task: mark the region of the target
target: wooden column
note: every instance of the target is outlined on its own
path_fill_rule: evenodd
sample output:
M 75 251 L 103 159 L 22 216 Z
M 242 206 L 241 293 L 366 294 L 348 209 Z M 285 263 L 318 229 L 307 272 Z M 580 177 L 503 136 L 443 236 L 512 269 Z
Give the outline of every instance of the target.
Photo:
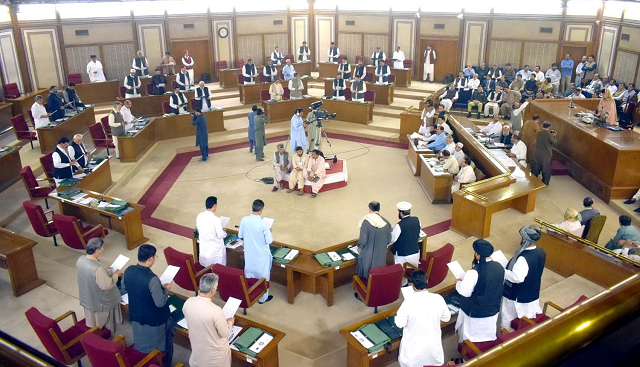
M 60 15 L 56 8 L 55 15 L 56 13 L 56 31 L 61 53 L 62 60 L 63 78 L 61 87 L 65 89 L 67 81 L 66 77 L 69 72 L 68 63 L 65 50 L 65 46 L 60 17 Z
M 422 79 L 418 77 L 418 65 L 421 60 L 420 49 L 421 43 L 420 45 L 421 27 L 421 18 L 416 16 L 416 31 L 414 36 L 414 40 L 415 44 L 414 51 L 412 57 L 412 80 L 419 80 Z M 417 14 L 421 14 L 421 8 L 418 8 Z
M 316 50 L 315 39 L 315 35 L 316 31 L 315 26 L 314 3 L 314 0 L 308 0 L 309 8 L 309 37 L 308 42 L 310 53 L 311 53 L 310 58 L 313 64 L 313 69 L 314 71 L 317 64 L 317 60 L 315 58 L 315 52 L 311 52 L 311 50 Z
M 215 56 L 216 54 L 214 47 L 214 40 L 215 34 L 213 34 L 213 27 L 211 13 L 209 6 L 207 9 L 207 22 L 209 41 L 209 46 L 211 50 L 210 65 L 210 71 L 211 81 L 216 80 L 216 76 L 215 63 L 217 60 Z
M 9 4 L 9 10 L 13 33 L 16 46 L 16 52 L 18 59 L 20 67 L 20 76 L 25 90 L 21 92 L 30 92 L 34 91 L 34 87 L 32 86 L 31 81 L 28 74 L 28 65 L 26 59 L 26 55 L 22 35 L 20 29 L 18 25 L 17 14 L 17 4 Z

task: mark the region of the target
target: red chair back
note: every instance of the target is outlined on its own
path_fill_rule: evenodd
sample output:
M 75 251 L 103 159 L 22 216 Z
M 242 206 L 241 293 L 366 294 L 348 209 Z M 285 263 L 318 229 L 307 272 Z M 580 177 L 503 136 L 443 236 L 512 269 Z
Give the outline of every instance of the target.
M 39 186 L 38 185 L 38 184 L 35 176 L 30 166 L 26 165 L 21 170 L 20 174 L 24 182 L 27 187 L 27 189 L 33 189 Z
M 361 60 L 365 61 L 364 60 L 364 56 L 362 55 L 356 55 L 355 58 L 355 62 L 356 64 Z
M 585 295 L 581 295 L 576 302 L 575 302 L 569 306 L 563 309 L 565 310 L 562 311 L 565 311 L 577 306 L 580 303 L 587 300 L 588 298 L 590 298 Z
M 244 66 L 245 62 L 243 58 L 241 58 L 236 61 L 236 67 L 238 68 L 242 68 Z
M 108 122 L 109 116 L 108 114 L 100 119 L 100 122 L 106 135 L 109 136 L 111 135 L 111 127 Z
M 113 142 L 108 140 L 101 123 L 96 123 L 89 126 L 88 129 L 94 144 L 95 148 L 115 148 Z
M 505 342 L 515 338 L 528 330 L 534 326 L 535 325 L 528 324 L 519 329 L 512 332 L 499 334 L 497 337 L 496 341 L 496 345 L 498 345 Z
M 391 83 L 395 83 L 396 79 L 396 75 L 392 74 L 391 73 L 388 77 L 388 82 Z
M 404 272 L 401 264 L 393 264 L 395 265 L 374 268 L 369 271 L 368 285 L 369 291 L 369 300 L 367 306 L 374 307 L 385 305 L 395 302 L 399 296 Z
M 338 63 L 339 62 L 341 63 L 343 59 L 347 57 L 347 55 L 345 54 L 340 54 L 338 59 Z
M 11 118 L 11 120 L 15 133 L 17 140 L 38 140 L 35 136 L 35 132 L 29 130 L 29 127 L 23 115 L 19 114 Z
M 385 64 L 390 67 L 391 69 L 393 65 L 393 61 L 392 58 L 388 58 L 385 60 Z
M 287 59 L 291 61 L 291 63 L 293 63 L 297 60 L 294 59 L 294 55 L 292 54 L 287 54 L 284 59 L 285 61 L 283 62 L 286 62 Z
M 58 324 L 54 320 L 43 315 L 38 309 L 32 307 L 24 313 L 28 321 L 34 330 L 36 334 L 49 354 L 56 360 L 61 363 L 66 364 L 65 358 L 48 330 L 52 329 L 59 339 L 64 340 L 63 334 Z
M 364 94 L 364 100 L 366 101 L 375 102 L 375 91 L 369 90 L 367 90 Z
M 85 249 L 85 246 L 82 241 L 80 237 L 82 234 L 83 228 L 81 223 L 76 217 L 59 214 L 53 214 L 53 221 L 61 236 L 66 245 L 72 248 L 77 249 Z
M 126 94 L 126 89 L 127 91 L 126 87 L 122 86 L 120 86 L 119 89 L 119 94 L 121 98 L 125 98 Z
M 17 84 L 15 83 L 10 83 L 8 84 L 4 84 L 3 87 L 5 98 L 16 98 L 20 97 L 21 94 Z
M 374 80 L 374 74 L 372 73 L 367 73 L 364 78 L 364 81 L 367 82 L 373 82 Z
M 226 60 L 223 60 L 221 61 L 216 62 L 216 66 L 218 70 L 225 69 L 229 68 Z
M 344 92 L 345 100 L 350 101 L 352 100 L 352 93 L 350 89 L 345 89 Z
M 215 264 L 213 267 L 213 272 L 219 276 L 219 285 L 218 292 L 221 298 L 226 302 L 230 296 L 242 300 L 240 307 L 245 308 L 249 307 L 247 300 L 247 296 L 252 302 L 262 295 L 263 287 L 257 287 L 252 293 L 248 294 L 244 293 L 244 289 L 249 290 L 259 279 L 250 278 L 246 280 L 243 270 L 229 267 L 219 264 Z M 266 285 L 268 288 L 268 281 Z
M 270 95 L 269 90 L 261 90 L 260 93 L 260 100 L 263 101 L 268 101 L 270 99 Z
M 40 157 L 40 162 L 46 176 L 50 183 L 55 184 L 54 177 L 54 170 L 53 161 L 52 157 L 53 151 L 52 151 Z
M 202 266 L 198 263 L 194 263 L 193 255 L 178 251 L 171 247 L 164 248 L 164 254 L 168 265 L 176 266 L 180 268 L 174 279 L 174 282 L 183 289 L 196 292 L 198 288 L 195 288 L 187 265 L 187 261 L 190 265 L 195 273 L 202 269 Z M 196 280 L 196 287 L 199 283 L 199 276 Z
M 149 83 L 147 85 L 146 83 L 146 87 L 145 85 L 147 95 L 153 95 L 153 84 Z
M 171 113 L 173 112 L 171 107 L 169 101 L 163 101 L 162 104 L 163 112 L 166 114 Z
M 67 74 L 67 81 L 68 83 L 81 84 L 83 83 L 82 78 L 82 74 L 80 73 L 69 73 L 71 74 Z
M 290 91 L 288 87 L 289 86 L 283 86 L 283 99 L 290 99 Z
M 237 75 L 237 84 L 239 85 L 244 84 L 244 78 L 242 74 L 238 74 L 240 75 Z
M 448 242 L 446 245 L 435 251 L 428 253 L 425 263 L 426 266 L 425 273 L 428 269 L 429 264 L 433 258 L 433 262 L 430 273 L 428 275 L 427 284 L 427 288 L 432 288 L 440 284 L 446 277 L 448 273 L 448 269 L 447 264 L 451 262 L 452 257 L 454 250 L 454 246 Z
M 266 76 L 265 78 L 264 74 L 260 73 L 258 75 L 258 81 L 261 83 L 265 83 L 266 81 Z
M 411 69 L 412 67 L 412 60 L 410 59 L 405 59 L 403 62 L 403 64 L 404 68 Z
M 119 354 L 126 367 L 134 366 L 129 360 L 125 348 L 119 343 L 114 342 L 110 340 L 104 339 L 97 335 L 92 333 L 88 333 L 81 339 L 81 343 L 89 360 L 93 366 L 106 367 L 119 367 L 120 365 L 116 355 Z
M 23 202 L 23 206 L 30 222 L 35 233 L 42 237 L 50 237 L 58 233 L 54 224 L 49 225 L 44 212 L 41 206 L 34 203 L 30 201 Z

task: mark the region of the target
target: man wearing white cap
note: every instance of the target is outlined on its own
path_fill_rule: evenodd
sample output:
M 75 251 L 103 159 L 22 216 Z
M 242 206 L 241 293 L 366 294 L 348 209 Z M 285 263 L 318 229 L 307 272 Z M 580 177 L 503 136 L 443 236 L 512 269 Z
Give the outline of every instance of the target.
M 129 75 L 125 77 L 124 83 L 124 87 L 126 88 L 125 98 L 141 97 L 140 92 L 141 82 L 139 76 L 136 75 L 136 69 L 131 69 Z
M 455 149 L 453 153 L 452 154 L 456 159 L 456 161 L 458 162 L 459 166 L 463 160 L 465 156 L 465 155 L 462 149 L 463 149 L 464 145 L 462 144 L 464 143 L 458 142 L 455 147 Z
M 411 203 L 403 201 L 397 204 L 399 222 L 393 227 L 391 239 L 391 250 L 394 256 L 394 260 L 395 264 L 403 264 L 407 262 L 418 267 L 420 254 L 419 247 L 419 237 L 421 229 L 419 218 L 411 216 L 410 211 L 412 207 Z

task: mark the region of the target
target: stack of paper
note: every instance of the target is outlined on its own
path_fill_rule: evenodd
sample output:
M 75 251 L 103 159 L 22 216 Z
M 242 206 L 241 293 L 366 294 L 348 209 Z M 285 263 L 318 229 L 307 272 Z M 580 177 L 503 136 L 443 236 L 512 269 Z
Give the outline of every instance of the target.
M 499 251 L 495 251 L 491 256 L 491 260 L 500 263 L 505 269 L 508 263 L 508 260 L 501 250 L 497 250 Z
M 226 247 L 230 249 L 234 249 L 243 245 L 243 241 L 242 239 L 238 239 L 234 241 L 233 241 L 226 245 Z
M 410 137 L 411 140 L 418 139 L 421 137 L 421 134 L 420 134 L 416 132 L 415 132 L 411 134 Z
M 360 331 L 353 331 L 355 332 L 351 332 L 351 334 L 364 348 L 368 349 L 373 347 L 374 346 L 372 342 L 367 339 Z
M 457 260 L 452 262 L 447 264 L 447 265 L 452 273 L 456 278 L 457 279 L 463 279 L 465 274 L 465 272 Z
M 121 254 L 115 259 L 115 260 L 110 267 L 111 269 L 115 271 L 117 270 L 121 270 L 127 262 L 131 259 Z
M 342 254 L 342 259 L 346 261 L 352 260 L 355 259 L 355 256 L 349 252 Z
M 233 325 L 235 326 L 232 326 L 232 329 L 228 339 L 230 345 L 232 345 L 232 344 L 239 335 L 239 334 L 242 330 L 242 327 Z M 236 349 L 237 351 L 237 348 L 233 348 Z
M 161 276 L 160 278 L 161 284 L 167 284 L 172 282 L 172 281 L 175 277 L 180 269 L 179 267 L 171 265 L 169 265 Z

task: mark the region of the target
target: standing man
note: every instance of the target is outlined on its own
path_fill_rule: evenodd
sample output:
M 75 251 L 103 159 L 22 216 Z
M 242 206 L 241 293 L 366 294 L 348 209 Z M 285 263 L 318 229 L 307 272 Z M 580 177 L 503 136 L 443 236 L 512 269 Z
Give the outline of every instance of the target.
M 275 46 L 275 48 L 271 55 L 270 61 L 271 60 L 272 61 L 274 65 L 281 65 L 284 58 L 282 53 L 279 49 L 279 46 Z
M 196 126 L 196 142 L 195 146 L 199 147 L 201 154 L 201 160 L 205 162 L 208 158 L 208 153 L 209 149 L 208 144 L 208 129 L 206 116 L 202 114 L 201 109 L 196 109 L 192 117 L 192 125 Z
M 311 181 L 311 185 L 312 191 L 311 198 L 315 198 L 318 194 L 323 185 L 326 178 L 325 159 L 321 151 L 317 149 L 314 149 L 309 160 L 306 168 L 307 176 L 307 180 Z
M 255 143 L 256 161 L 264 161 L 264 153 L 263 149 L 267 144 L 266 138 L 265 125 L 269 123 L 268 119 L 263 113 L 262 109 L 258 108 L 256 111 L 256 115 L 254 119 Z
M 376 83 L 380 84 L 387 83 L 388 81 L 388 77 L 390 74 L 390 70 L 389 66 L 385 65 L 385 64 L 384 60 L 379 60 L 379 64 L 376 68 L 375 75 L 376 79 Z
M 125 98 L 132 98 L 141 96 L 140 91 L 141 84 L 140 77 L 136 73 L 136 69 L 130 69 L 130 75 L 126 76 L 124 82 L 124 86 L 126 89 Z
M 255 80 L 257 76 L 257 72 L 256 67 L 253 63 L 252 59 L 248 59 L 246 64 L 243 67 L 242 76 L 243 74 L 244 80 L 244 84 L 255 84 Z
M 306 173 L 306 169 L 308 162 L 309 157 L 305 154 L 302 146 L 297 146 L 295 149 L 296 154 L 293 157 L 291 164 L 291 171 L 289 175 L 289 188 L 286 193 L 294 192 L 297 183 L 299 194 L 298 192 L 299 197 L 304 195 L 304 188 Z
M 523 124 L 521 134 L 522 141 L 527 147 L 527 161 L 533 161 L 534 157 L 536 138 L 538 132 L 541 128 L 541 123 L 540 119 L 538 115 L 533 115 L 532 120 L 528 120 Z
M 47 108 L 51 114 L 51 119 L 55 121 L 56 120 L 64 117 L 65 113 L 65 105 L 64 101 L 60 97 L 57 92 L 57 86 L 50 86 L 49 93 L 47 97 Z
M 49 116 L 53 115 L 47 112 L 44 106 L 44 98 L 40 95 L 35 96 L 35 101 L 31 108 L 31 113 L 34 120 L 34 128 L 36 129 L 44 127 L 50 124 Z
M 399 222 L 393 228 L 391 238 L 391 251 L 394 256 L 394 263 L 403 265 L 408 262 L 417 268 L 419 265 L 420 252 L 419 245 L 419 237 L 421 230 L 421 225 L 420 220 L 416 217 L 411 216 L 411 203 L 402 201 L 397 204 Z M 406 284 L 406 279 L 402 282 Z
M 267 83 L 271 83 L 275 81 L 278 74 L 278 72 L 276 68 L 273 64 L 273 60 L 269 59 L 263 69 L 263 75 L 265 78 L 265 82 Z
M 78 108 L 85 108 L 85 106 L 82 102 L 75 89 L 75 83 L 69 82 L 67 87 L 63 91 L 63 100 L 67 105 L 67 109 L 75 111 L 78 111 Z
M 278 78 L 270 85 L 269 90 L 270 98 L 271 100 L 280 101 L 283 99 L 284 91 L 279 78 Z
M 356 75 L 354 80 L 350 88 L 352 95 L 352 101 L 357 102 L 364 102 L 364 98 L 366 90 L 366 83 L 362 82 L 360 76 Z
M 153 89 L 152 94 L 155 95 L 164 95 L 166 92 L 166 86 L 167 80 L 164 74 L 163 75 L 160 68 L 156 68 L 155 73 L 152 78 L 152 83 Z
M 338 74 L 342 76 L 342 79 L 347 80 L 351 79 L 351 67 L 349 63 L 348 62 L 347 57 L 344 57 L 339 65 L 338 72 Z
M 101 62 L 97 60 L 96 54 L 90 56 L 91 61 L 87 65 L 87 73 L 89 77 L 91 83 L 98 82 L 102 82 L 106 81 L 106 79 L 103 70 L 103 66 Z
M 308 128 L 308 138 L 309 140 L 307 154 L 309 154 L 311 150 L 318 149 L 316 150 L 321 150 L 322 144 L 322 133 L 325 131 L 323 126 L 321 125 L 321 121 L 317 121 L 316 112 L 317 111 L 313 110 L 307 114 Z
M 580 62 L 576 67 L 576 76 L 574 82 L 576 86 L 576 87 L 580 87 L 584 84 L 582 82 L 583 80 L 585 71 L 583 69 L 587 61 L 587 56 L 583 55 Z
M 394 63 L 393 69 L 404 69 L 404 64 L 405 56 L 403 51 L 401 51 L 400 46 L 396 46 L 396 50 L 394 51 L 392 59 L 393 59 Z
M 131 112 L 132 102 L 129 100 L 125 100 L 122 107 L 120 111 L 122 115 L 125 124 L 124 127 L 125 131 L 129 130 L 131 128 L 131 124 L 134 122 L 135 118 Z
M 174 93 L 170 97 L 169 105 L 172 109 L 172 113 L 176 115 L 183 114 L 187 114 L 187 99 L 185 95 L 181 91 L 179 86 L 174 87 Z
M 116 324 L 122 324 L 122 314 L 120 306 L 121 296 L 117 284 L 119 277 L 123 275 L 121 270 L 113 270 L 104 266 L 99 260 L 104 250 L 103 245 L 105 241 L 101 238 L 92 238 L 87 242 L 86 255 L 77 259 L 76 268 L 78 281 L 80 305 L 84 308 L 85 314 L 86 326 L 91 328 L 96 327 L 100 329 L 106 326 L 115 336 Z
M 553 148 L 557 145 L 557 133 L 550 130 L 551 124 L 545 121 L 542 126 L 542 130 L 538 131 L 536 135 L 536 139 L 534 157 L 531 173 L 537 177 L 542 173 L 542 180 L 545 185 L 549 185 L 551 174 L 551 161 Z
M 196 103 L 196 108 L 200 109 L 203 113 L 204 112 L 210 111 L 211 107 L 211 100 L 212 96 L 210 94 L 209 88 L 205 86 L 204 81 L 199 81 L 199 88 L 196 89 L 195 97 Z
M 165 54 L 166 55 L 162 57 L 161 65 L 163 69 L 163 73 L 169 75 L 174 75 L 175 73 L 175 67 L 176 63 L 169 51 L 166 51 Z
M 258 109 L 256 105 L 252 105 L 252 110 L 253 111 L 248 114 L 248 132 L 249 148 L 249 152 L 252 153 L 255 146 L 255 136 L 254 123 L 254 119 L 257 114 L 257 109 Z
M 337 73 L 336 78 L 333 82 L 333 99 L 340 100 L 345 100 L 345 96 L 346 84 L 344 79 L 342 79 L 342 73 Z
M 198 231 L 200 246 L 199 261 L 202 266 L 207 267 L 213 264 L 218 264 L 227 265 L 224 239 L 227 235 L 222 226 L 221 220 L 215 213 L 217 209 L 217 197 L 213 196 L 208 196 L 205 201 L 205 206 L 206 210 L 198 214 L 196 221 L 196 227 Z
M 132 64 L 132 68 L 135 69 L 135 74 L 139 77 L 149 76 L 148 75 L 148 66 L 149 66 L 147 58 L 144 56 L 142 51 L 138 51 L 136 55 L 137 55 L 133 60 Z
M 52 154 L 52 158 L 54 167 L 54 178 L 56 186 L 59 186 L 61 181 L 68 178 L 72 178 L 76 170 L 81 173 L 83 169 L 77 165 L 77 161 L 69 156 L 68 152 L 69 142 L 68 138 L 62 136 L 59 140 L 57 145 Z
M 455 328 L 459 335 L 459 342 L 466 340 L 476 343 L 496 340 L 496 329 L 497 321 L 500 311 L 505 270 L 498 262 L 492 261 L 490 257 L 494 251 L 493 247 L 487 240 L 479 239 L 473 242 L 474 253 L 473 268 L 465 273 L 462 279 L 458 279 L 456 285 L 456 291 L 461 295 L 460 310 Z
M 436 52 L 432 49 L 431 45 L 427 45 L 427 48 L 424 53 L 423 77 L 423 81 L 427 80 L 428 75 L 430 82 L 434 82 L 434 66 L 436 59 Z M 479 79 L 481 79 L 480 77 L 479 75 Z
M 88 162 L 91 155 L 87 150 L 83 142 L 83 134 L 75 134 L 72 141 L 67 149 L 68 155 L 71 159 L 76 160 L 78 167 L 85 168 Z
M 368 204 L 369 213 L 362 218 L 358 224 L 359 234 L 358 247 L 357 274 L 360 278 L 368 279 L 370 269 L 383 266 L 386 266 L 386 259 L 387 247 L 391 240 L 391 226 L 389 222 L 379 214 L 381 205 L 378 201 L 373 201 Z M 359 298 L 356 291 L 355 296 L 358 300 Z
M 246 278 L 264 278 L 269 282 L 272 263 L 272 256 L 269 245 L 273 242 L 272 234 L 269 226 L 261 217 L 264 207 L 264 201 L 257 199 L 252 202 L 252 215 L 243 217 L 241 221 L 238 235 L 244 242 L 245 267 L 244 272 Z M 262 304 L 270 301 L 274 297 L 267 292 L 259 298 L 259 303 Z
M 374 52 L 371 57 L 372 61 L 372 65 L 376 67 L 378 66 L 380 61 L 384 61 L 386 58 L 386 56 L 384 52 L 382 51 L 381 50 L 380 46 L 377 46 L 375 51 Z
M 561 73 L 560 92 L 563 93 L 565 92 L 571 82 L 571 78 L 574 66 L 574 62 L 571 58 L 571 55 L 567 53 L 564 60 L 562 60 L 561 65 Z
M 274 187 L 272 188 L 272 192 L 278 191 L 279 188 L 284 188 L 279 185 L 284 179 L 288 171 L 290 165 L 289 154 L 285 149 L 284 144 L 280 143 L 277 145 L 277 149 L 274 153 L 273 165 L 273 169 Z
M 234 322 L 234 317 L 227 319 L 221 308 L 212 302 L 217 290 L 219 278 L 217 274 L 207 273 L 202 276 L 199 282 L 199 291 L 197 297 L 191 297 L 184 303 L 182 311 L 189 328 L 189 339 L 191 347 L 191 354 L 189 360 L 189 367 L 202 367 L 211 366 L 230 367 L 232 359 L 229 338 Z
M 193 67 L 195 62 L 193 58 L 189 56 L 189 51 L 185 49 L 182 59 L 183 66 L 186 67 L 187 72 L 188 72 L 191 83 L 195 80 Z
M 339 48 L 336 46 L 335 42 L 331 42 L 329 51 L 328 52 L 329 62 L 333 63 L 337 63 L 339 58 L 340 52 Z
M 594 55 L 590 55 L 587 61 L 583 67 L 582 70 L 584 73 L 583 85 L 588 85 L 591 80 L 594 79 L 595 71 L 597 68 L 597 64 L 595 61 L 595 57 Z
M 300 78 L 299 73 L 295 72 L 294 74 L 294 78 L 289 81 L 288 86 L 288 87 L 290 91 L 290 99 L 301 99 L 303 95 L 302 93 L 303 93 L 305 87 L 303 82 Z
M 587 227 L 593 218 L 600 215 L 600 212 L 594 208 L 594 201 L 592 197 L 587 197 L 583 199 L 583 203 L 584 209 L 579 213 L 580 217 L 580 221 L 581 225 Z
M 310 60 L 310 51 L 306 41 L 303 41 L 302 44 L 299 49 L 298 54 L 298 61 L 301 62 L 306 62 Z
M 537 248 L 536 243 L 541 237 L 541 232 L 532 227 L 522 227 L 519 232 L 522 238 L 520 246 L 507 264 L 502 264 L 505 268 L 505 281 L 501 307 L 501 327 L 513 332 L 510 324 L 514 319 L 526 317 L 532 319 L 542 312 L 539 302 L 542 275 L 546 259 L 546 252 L 541 248 Z
M 296 72 L 295 69 L 291 63 L 291 59 L 286 59 L 286 64 L 283 68 L 282 73 L 285 81 L 289 81 L 293 79 Z
M 295 113 L 291 120 L 290 142 L 291 146 L 291 150 L 294 151 L 298 147 L 307 148 L 307 138 L 305 132 L 305 125 L 302 117 L 303 115 L 303 108 L 297 108 Z
M 168 300 L 171 283 L 161 284 L 160 280 L 151 269 L 157 257 L 155 246 L 144 244 L 138 248 L 138 264 L 128 267 L 124 273 L 124 285 L 129 296 L 129 317 L 131 322 L 134 341 L 133 347 L 139 352 L 147 354 L 156 349 L 164 353 L 163 365 L 171 365 L 173 354 L 173 322 L 169 308 Z
M 444 354 L 442 345 L 441 322 L 446 322 L 450 320 L 451 314 L 447 305 L 442 296 L 436 293 L 430 293 L 427 289 L 427 276 L 421 269 L 412 273 L 412 281 L 414 293 L 403 301 L 394 319 L 396 325 L 403 330 L 403 335 L 401 340 L 398 361 L 401 367 L 411 367 L 431 365 L 444 365 Z
M 125 126 L 125 122 L 121 112 L 122 106 L 123 106 L 121 102 L 118 101 L 114 103 L 114 106 L 108 116 L 108 123 L 111 129 L 112 140 L 114 144 L 114 149 L 116 153 L 116 158 L 119 159 L 120 157 L 118 146 L 118 135 L 124 134 Z
M 181 91 L 185 91 L 190 90 L 193 82 L 193 79 L 191 79 L 191 75 L 187 71 L 187 67 L 183 65 L 181 68 L 181 70 L 178 74 L 176 78 L 176 83 L 178 84 L 179 88 Z
M 363 63 L 363 61 L 364 60 L 360 59 L 357 64 L 354 68 L 354 80 L 355 78 L 356 77 L 360 77 L 362 81 L 366 75 L 366 68 Z

